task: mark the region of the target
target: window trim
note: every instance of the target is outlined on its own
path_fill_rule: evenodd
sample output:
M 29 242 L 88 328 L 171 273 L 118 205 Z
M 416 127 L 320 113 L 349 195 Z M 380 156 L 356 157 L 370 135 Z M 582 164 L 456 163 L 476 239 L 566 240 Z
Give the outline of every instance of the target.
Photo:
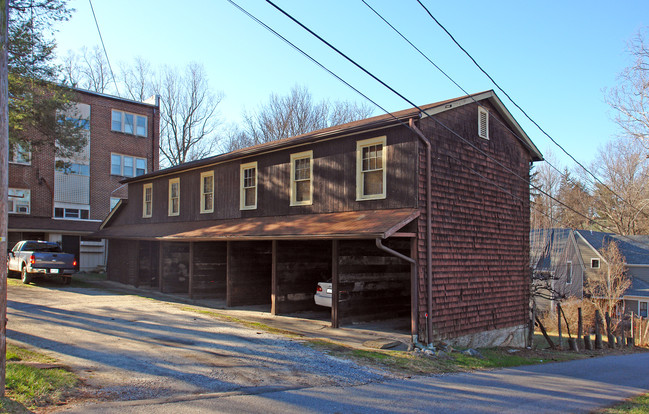
M 258 165 L 256 161 L 240 165 L 240 210 L 253 210 L 257 209 L 258 199 Z M 253 167 L 255 171 L 254 175 L 255 183 L 254 187 L 244 187 L 244 174 L 245 170 L 252 169 Z M 245 188 L 255 188 L 255 200 L 254 205 L 245 206 Z
M 11 211 L 9 209 L 9 205 L 7 205 L 7 214 L 11 214 L 30 215 L 32 211 L 31 210 L 31 189 L 27 189 L 10 187 L 8 189 L 8 198 L 22 198 L 16 194 L 12 195 L 9 193 L 16 192 L 27 192 L 22 196 L 24 199 L 26 194 L 28 197 L 28 201 L 26 205 L 27 207 L 27 212 L 23 212 L 17 211 L 16 206 L 17 206 L 15 202 L 13 202 L 13 207 Z M 24 202 L 21 206 L 25 206 Z
M 214 203 L 215 199 L 214 194 L 214 171 L 207 171 L 200 174 L 200 214 L 210 213 L 214 213 Z M 210 192 L 205 192 L 204 181 L 205 177 L 212 177 L 212 184 Z M 205 198 L 206 194 L 212 194 L 212 204 L 211 209 L 204 209 L 205 203 Z
M 478 136 L 484 139 L 489 140 L 489 111 L 479 105 L 478 110 Z M 484 117 L 484 135 L 483 132 L 483 115 Z
M 118 132 L 139 137 L 148 138 L 148 116 L 130 112 L 115 109 L 111 109 L 110 128 L 111 132 Z M 125 119 L 125 115 L 133 115 L 133 132 L 126 132 L 125 127 L 126 124 Z M 144 129 L 145 127 L 144 135 L 137 133 L 138 125 L 138 118 L 144 118 Z M 120 114 L 120 129 L 118 130 L 113 128 L 114 116 L 115 112 Z
M 290 206 L 296 206 L 313 205 L 313 150 L 303 151 L 305 152 L 295 153 L 290 155 Z M 309 199 L 304 201 L 296 201 L 297 193 L 296 188 L 297 182 L 295 176 L 295 165 L 297 160 L 301 160 L 304 159 L 309 159 Z M 303 182 L 307 180 L 299 180 Z
M 31 151 L 25 151 L 19 143 L 14 143 L 13 149 L 9 147 L 8 160 L 8 164 L 24 165 L 28 166 L 31 165 L 32 155 Z M 23 157 L 18 156 L 22 153 Z
M 601 260 L 598 258 L 591 258 L 591 269 L 597 269 L 601 268 Z M 594 266 L 595 262 L 597 263 L 597 266 Z
M 180 177 L 175 178 L 169 179 L 168 190 L 168 216 L 180 216 Z M 177 196 L 175 197 L 178 201 L 177 206 L 177 211 L 173 211 L 173 207 L 172 188 L 173 184 L 177 184 Z
M 144 161 L 144 167 L 145 165 L 144 174 L 141 175 L 147 174 L 148 167 L 148 163 L 146 158 L 137 157 L 137 156 L 123 154 L 111 152 L 110 161 L 110 169 L 109 171 L 111 176 L 126 177 L 130 178 L 134 177 L 138 177 L 137 172 L 137 164 L 138 160 Z M 133 175 L 124 175 L 124 158 L 133 158 L 133 163 L 132 167 L 133 171 Z M 113 174 L 113 156 L 120 156 L 120 174 Z
M 572 261 L 567 261 L 566 264 L 567 268 L 566 275 L 566 284 L 572 284 L 573 282 L 573 270 Z
M 385 199 L 387 195 L 387 177 L 388 155 L 386 141 L 387 143 L 386 135 L 378 137 L 357 141 L 356 154 L 356 201 L 363 201 L 370 200 Z M 382 191 L 380 194 L 364 195 L 362 163 L 362 149 L 366 147 L 379 144 L 382 144 Z
M 147 183 L 143 185 L 143 192 L 142 217 L 145 218 L 151 218 L 152 216 L 153 200 L 153 192 L 152 183 Z M 150 200 L 149 202 L 150 206 L 149 210 L 149 214 L 147 214 L 147 202 L 146 197 L 147 189 L 151 190 L 150 191 Z
M 646 317 L 648 317 L 649 315 L 649 302 L 647 301 L 638 300 L 638 310 L 637 314 L 638 316 L 642 316 L 641 313 L 641 304 L 643 303 L 647 305 L 647 315 L 643 316 Z

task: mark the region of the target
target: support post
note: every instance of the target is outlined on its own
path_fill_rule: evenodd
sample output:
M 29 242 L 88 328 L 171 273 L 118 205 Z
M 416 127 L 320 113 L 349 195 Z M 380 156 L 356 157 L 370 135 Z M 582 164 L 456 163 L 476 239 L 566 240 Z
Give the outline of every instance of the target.
M 603 347 L 601 331 L 601 328 L 602 318 L 600 313 L 598 309 L 595 312 L 595 349 L 602 349 Z
M 271 315 L 277 315 L 277 297 L 278 291 L 277 268 L 277 240 L 272 240 L 271 245 L 272 256 L 271 283 Z
M 579 343 L 581 343 L 582 339 L 583 329 L 582 310 L 580 306 L 577 310 L 578 312 L 578 322 L 577 341 Z
M 338 240 L 332 240 L 332 293 L 331 324 L 332 328 L 339 328 L 339 288 L 338 284 L 339 274 L 338 258 L 339 250 L 339 244 Z
M 558 339 L 558 349 L 563 349 L 562 338 L 561 314 L 561 306 L 558 302 L 556 306 L 557 312 L 557 319 Z
M 194 291 L 193 287 L 194 277 L 194 242 L 189 242 L 189 259 L 188 268 L 189 266 L 188 273 L 189 281 L 188 294 L 190 299 L 193 299 Z

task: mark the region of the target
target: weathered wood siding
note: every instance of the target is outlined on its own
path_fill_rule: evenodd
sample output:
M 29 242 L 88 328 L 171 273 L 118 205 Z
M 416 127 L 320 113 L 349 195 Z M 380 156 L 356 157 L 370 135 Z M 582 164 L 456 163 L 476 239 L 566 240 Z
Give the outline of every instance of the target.
M 426 136 L 432 139 L 432 255 L 433 307 L 431 317 L 436 338 L 456 337 L 488 330 L 524 325 L 527 321 L 529 290 L 529 188 L 528 183 L 530 154 L 496 118 L 500 116 L 484 101 L 490 112 L 488 141 L 477 136 L 478 104 L 469 104 L 434 116 L 449 128 L 519 175 L 521 179 L 465 143 L 442 126 L 431 119 L 422 119 L 420 126 Z M 422 210 L 419 220 L 419 308 L 420 334 L 425 338 L 426 286 L 426 259 L 425 164 L 425 152 L 422 145 L 419 160 L 419 191 Z
M 137 241 L 125 240 L 110 240 L 108 248 L 110 252 L 107 267 L 107 276 L 108 280 L 115 281 L 120 283 L 133 285 L 137 284 L 138 271 L 138 254 Z
M 275 314 L 282 314 L 300 311 L 317 309 L 313 298 L 318 282 L 324 282 L 331 279 L 331 241 L 278 241 L 276 255 L 276 282 Z
M 262 241 L 258 242 L 228 242 L 227 291 L 226 306 L 235 306 L 269 304 L 271 300 L 272 258 L 272 249 L 271 242 Z
M 339 317 L 342 324 L 366 320 L 377 320 L 408 315 L 410 311 L 410 264 L 377 248 L 373 240 L 343 240 L 339 242 L 338 259 L 339 283 Z M 405 255 L 410 257 L 410 243 L 408 239 L 386 240 L 385 245 Z
M 227 275 L 227 242 L 201 242 L 193 244 L 193 259 L 192 292 L 192 298 L 211 299 L 226 299 Z
M 392 127 L 384 130 L 307 145 L 232 161 L 205 168 L 193 170 L 152 179 L 153 187 L 153 214 L 151 218 L 142 218 L 143 182 L 129 183 L 129 200 L 124 210 L 115 216 L 111 225 L 125 225 L 137 223 L 152 223 L 181 222 L 246 217 L 320 213 L 373 209 L 415 208 L 417 204 L 416 179 L 416 169 L 412 168 L 417 146 L 412 133 L 403 127 Z M 356 201 L 356 141 L 383 136 L 387 136 L 387 173 L 386 182 L 387 198 L 379 200 Z M 290 154 L 313 150 L 313 204 L 305 206 L 290 206 Z M 258 163 L 257 209 L 252 210 L 240 210 L 240 165 L 254 161 Z M 214 212 L 200 214 L 200 173 L 214 170 L 215 189 Z M 169 179 L 180 177 L 180 215 L 172 217 L 168 216 L 168 193 Z

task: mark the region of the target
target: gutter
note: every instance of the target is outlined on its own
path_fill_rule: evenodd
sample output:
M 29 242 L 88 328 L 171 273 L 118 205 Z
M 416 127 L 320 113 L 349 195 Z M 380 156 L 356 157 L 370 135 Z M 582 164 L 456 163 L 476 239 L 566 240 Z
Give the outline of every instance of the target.
M 431 171 L 431 146 L 430 142 L 424 135 L 420 129 L 416 126 L 413 118 L 409 119 L 409 127 L 426 147 L 426 274 L 427 290 L 426 294 L 427 298 L 427 315 L 426 322 L 427 338 L 427 345 L 432 346 L 432 334 L 433 330 L 432 323 L 432 241 L 431 237 L 432 229 L 432 219 L 431 214 L 432 210 L 431 203 L 432 194 Z
M 418 299 L 417 294 L 418 266 L 416 260 L 387 247 L 382 244 L 381 238 L 376 238 L 375 240 L 377 248 L 391 255 L 408 262 L 413 266 L 413 270 L 411 270 L 411 307 L 413 308 L 411 322 L 411 333 L 413 346 L 422 350 L 431 349 L 432 347 L 431 343 L 429 342 L 427 347 L 419 342 L 418 337 Z

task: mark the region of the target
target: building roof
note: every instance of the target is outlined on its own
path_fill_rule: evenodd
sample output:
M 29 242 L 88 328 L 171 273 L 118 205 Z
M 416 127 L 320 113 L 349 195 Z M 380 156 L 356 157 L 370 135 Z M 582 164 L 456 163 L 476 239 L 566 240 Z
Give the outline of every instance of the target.
M 530 262 L 532 268 L 536 270 L 546 270 L 553 271 L 556 266 L 558 261 L 565 259 L 564 254 L 568 245 L 569 238 L 572 230 L 565 228 L 552 228 L 548 229 L 534 229 L 530 231 Z
M 649 283 L 648 283 L 641 279 L 636 277 L 631 277 L 631 286 L 624 292 L 624 296 L 630 296 L 649 297 Z
M 627 264 L 632 265 L 649 265 L 649 236 L 645 235 L 637 236 L 624 236 L 608 233 L 585 230 L 577 230 L 580 236 L 584 238 L 595 250 L 600 250 L 604 244 L 612 241 L 616 242 L 619 250 L 624 257 Z
M 317 238 L 332 239 L 361 238 L 365 239 L 376 238 L 387 238 L 420 215 L 417 209 L 395 209 L 393 210 L 370 210 L 302 215 L 259 217 L 167 223 L 152 223 L 105 227 L 92 236 L 108 238 L 172 241 L 221 241 L 289 239 L 312 239 Z
M 530 153 L 534 161 L 540 161 L 544 158 L 540 152 L 493 91 L 493 90 L 483 92 L 451 99 L 387 114 L 377 116 L 310 132 L 309 133 L 260 144 L 219 155 L 185 163 L 139 176 L 125 179 L 120 182 L 125 183 L 145 180 L 149 178 L 216 164 L 227 161 L 305 144 L 361 131 L 400 125 L 400 123 L 412 118 L 433 117 L 437 114 L 461 106 L 483 100 L 489 100 L 507 122 L 509 128 Z
M 89 234 L 98 230 L 100 226 L 101 222 L 94 220 L 80 220 L 56 219 L 45 217 L 35 217 L 27 215 L 9 215 L 8 228 L 10 231 L 37 232 L 43 231 L 44 232 L 59 231 L 65 233 Z

